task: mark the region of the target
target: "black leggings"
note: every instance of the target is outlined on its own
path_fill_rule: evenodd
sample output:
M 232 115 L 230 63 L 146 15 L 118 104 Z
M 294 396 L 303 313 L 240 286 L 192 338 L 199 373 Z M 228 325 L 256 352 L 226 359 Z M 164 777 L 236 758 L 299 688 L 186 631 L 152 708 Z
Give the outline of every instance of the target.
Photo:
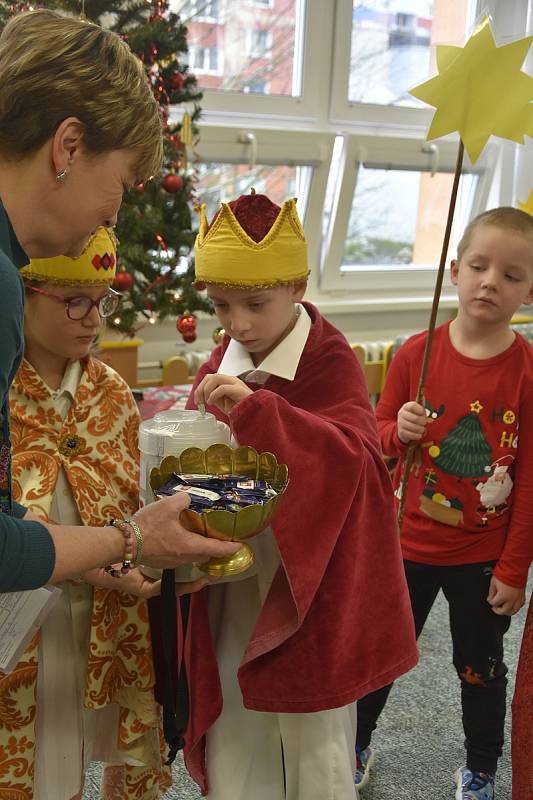
M 503 747 L 506 704 L 507 668 L 503 660 L 503 638 L 510 625 L 510 617 L 495 614 L 486 601 L 494 562 L 443 567 L 404 561 L 417 638 L 420 634 L 438 593 L 441 588 L 449 604 L 450 628 L 453 646 L 453 663 L 461 682 L 462 717 L 468 769 L 494 773 Z M 391 684 L 357 701 L 357 745 L 361 748 L 367 747 L 392 687 Z

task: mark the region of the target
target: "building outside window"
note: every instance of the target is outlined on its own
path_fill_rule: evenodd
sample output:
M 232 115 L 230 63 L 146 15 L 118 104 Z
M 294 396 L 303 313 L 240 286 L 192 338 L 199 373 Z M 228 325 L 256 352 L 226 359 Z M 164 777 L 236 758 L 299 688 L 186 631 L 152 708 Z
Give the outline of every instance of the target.
M 297 36 L 298 9 L 303 0 L 273 0 L 265 2 L 251 2 L 247 0 L 221 0 L 212 7 L 203 0 L 196 0 L 195 4 L 173 1 L 170 8 L 181 15 L 188 25 L 188 39 L 190 49 L 201 47 L 217 48 L 221 56 L 223 67 L 216 78 L 204 68 L 198 77 L 201 89 L 229 92 L 291 96 L 297 83 L 295 79 L 295 53 L 298 49 L 296 40 Z

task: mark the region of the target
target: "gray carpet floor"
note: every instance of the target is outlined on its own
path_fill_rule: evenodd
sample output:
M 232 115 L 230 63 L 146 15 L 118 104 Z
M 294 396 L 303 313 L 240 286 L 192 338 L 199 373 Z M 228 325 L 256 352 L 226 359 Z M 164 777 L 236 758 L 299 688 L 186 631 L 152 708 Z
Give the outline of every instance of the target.
M 447 604 L 440 594 L 432 611 L 420 640 L 421 658 L 419 665 L 410 673 L 397 682 L 382 717 L 373 741 L 377 754 L 371 781 L 362 794 L 361 800 L 454 800 L 453 776 L 456 769 L 464 763 L 463 737 L 460 719 L 459 684 L 451 663 L 451 647 L 447 616 Z M 514 678 L 526 608 L 513 618 L 506 640 L 506 661 L 509 667 L 509 693 L 506 744 L 497 777 L 496 800 L 511 800 L 510 733 L 510 703 L 514 686 Z M 164 795 L 165 800 L 198 800 L 201 796 L 195 784 L 189 779 L 181 760 L 177 760 L 174 787 Z M 83 800 L 96 800 L 99 796 L 99 771 L 96 765 L 88 775 Z M 308 798 L 304 800 L 323 800 L 323 798 Z

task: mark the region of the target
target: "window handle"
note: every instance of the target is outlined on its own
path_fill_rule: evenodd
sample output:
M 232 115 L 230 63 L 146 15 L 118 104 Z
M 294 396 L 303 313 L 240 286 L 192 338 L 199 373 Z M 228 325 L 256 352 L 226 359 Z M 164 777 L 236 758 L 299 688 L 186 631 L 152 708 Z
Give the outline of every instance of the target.
M 254 133 L 247 131 L 242 131 L 239 135 L 237 141 L 247 146 L 250 148 L 249 167 L 254 168 L 256 164 L 257 158 L 257 138 Z
M 438 146 L 434 143 L 427 143 L 422 146 L 422 152 L 430 156 L 430 161 L 431 177 L 433 177 L 438 170 L 439 162 L 439 150 Z

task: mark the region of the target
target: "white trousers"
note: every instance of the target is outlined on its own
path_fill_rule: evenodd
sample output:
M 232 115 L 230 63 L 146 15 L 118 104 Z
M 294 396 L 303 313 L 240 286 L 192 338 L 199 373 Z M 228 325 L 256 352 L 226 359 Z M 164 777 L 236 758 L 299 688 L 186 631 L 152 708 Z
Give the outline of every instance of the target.
M 355 760 L 356 704 L 336 709 L 313 713 L 280 714 L 251 711 L 244 708 L 237 678 L 237 671 L 252 630 L 280 559 L 272 533 L 266 532 L 252 541 L 260 562 L 260 568 L 257 574 L 244 581 L 211 587 L 209 591 L 209 608 L 223 693 L 223 709 L 220 717 L 208 732 L 206 750 L 210 800 L 358 800 L 354 784 Z

